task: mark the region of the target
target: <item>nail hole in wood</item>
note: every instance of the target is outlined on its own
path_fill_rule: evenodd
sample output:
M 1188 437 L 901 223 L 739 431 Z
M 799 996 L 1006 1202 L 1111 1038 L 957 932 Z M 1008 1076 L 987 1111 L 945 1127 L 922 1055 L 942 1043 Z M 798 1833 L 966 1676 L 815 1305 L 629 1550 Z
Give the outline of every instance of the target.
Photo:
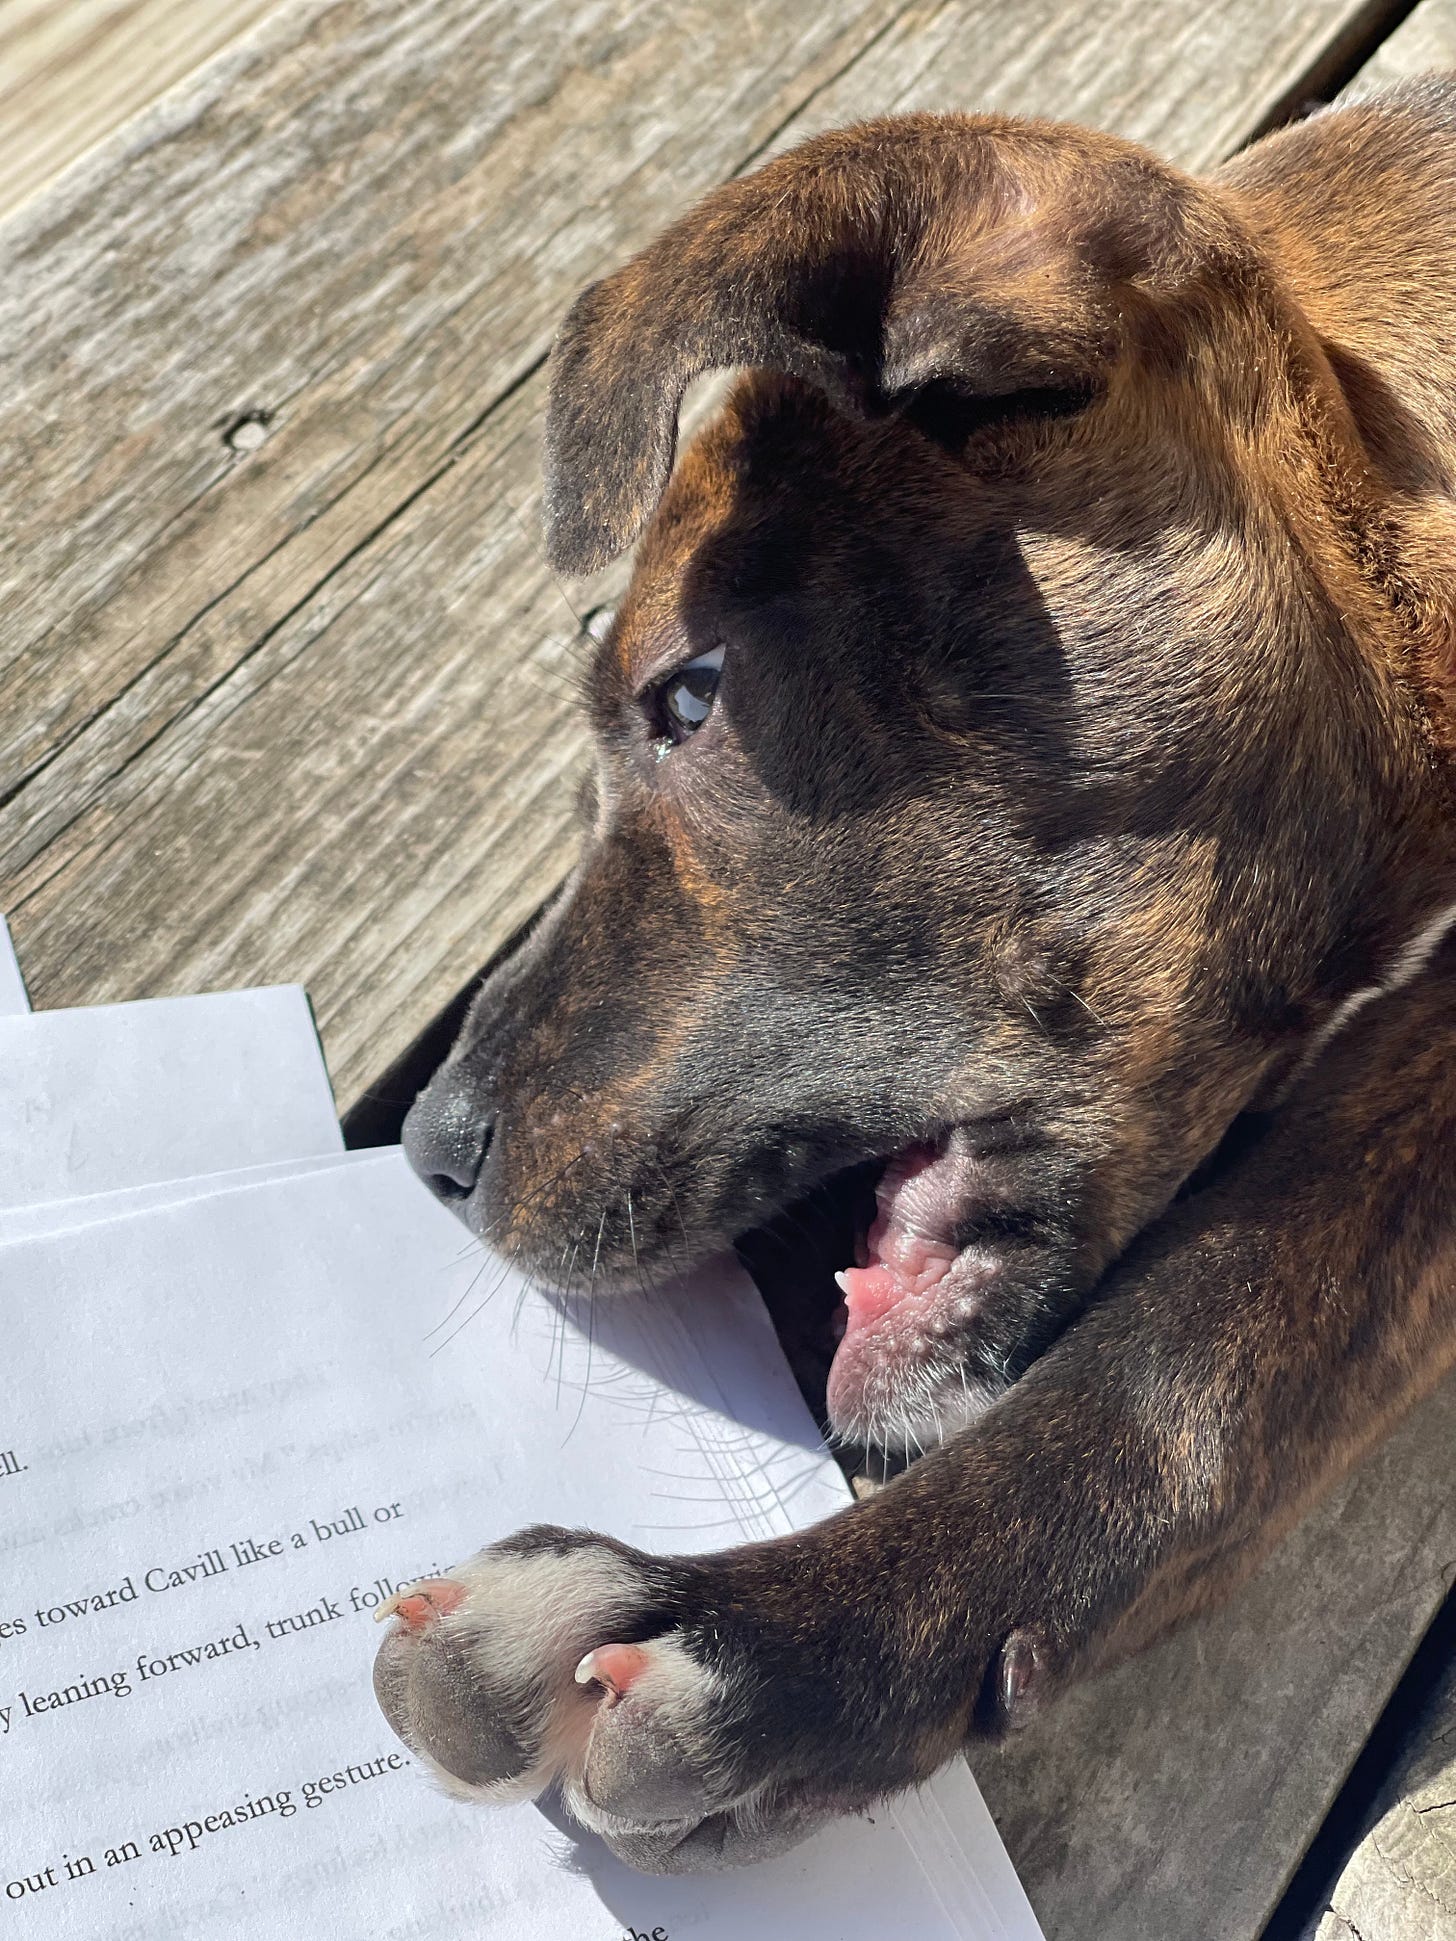
M 233 452 L 245 454 L 257 449 L 267 439 L 272 414 L 266 410 L 254 409 L 242 413 L 227 422 L 222 434 L 224 444 Z

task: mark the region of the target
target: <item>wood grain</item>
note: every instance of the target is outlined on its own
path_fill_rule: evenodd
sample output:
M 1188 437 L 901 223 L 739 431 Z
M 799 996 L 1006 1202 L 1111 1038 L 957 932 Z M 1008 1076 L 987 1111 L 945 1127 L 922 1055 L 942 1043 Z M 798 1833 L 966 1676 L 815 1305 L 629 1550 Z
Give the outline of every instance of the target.
M 1080 6 L 1061 0 L 1019 0 L 1019 4 L 913 6 L 896 18 L 867 57 L 821 93 L 780 137 L 781 146 L 825 126 L 887 111 L 981 109 L 1074 119 L 1143 141 L 1190 169 L 1208 167 L 1260 133 L 1285 103 L 1302 101 L 1310 78 L 1323 72 L 1332 50 L 1347 48 L 1394 0 L 1348 5 L 1322 0 L 1282 0 L 1263 8 L 1243 2 L 1200 7 L 1178 0 Z
M 6 0 L 0 11 L 0 216 L 15 207 L 118 126 L 196 68 L 266 13 L 276 0 Z
M 1456 1931 L 1456 1665 L 1451 1665 L 1433 1689 L 1414 1730 L 1376 1802 L 1366 1830 L 1340 1872 L 1327 1901 L 1307 1930 L 1304 1941 L 1447 1941 Z
M 1302 1941 L 1448 1941 L 1456 1932 L 1456 1659 L 1434 1681 L 1423 1706 L 1412 1721 L 1364 1825 L 1338 1867 L 1330 1890 L 1302 1935 Z M 1448 1595 L 1452 1570 L 1449 1544 L 1444 1558 Z M 1427 1447 L 1417 1452 L 1426 1462 L 1439 1452 Z
M 834 8 L 706 7 L 679 0 L 576 0 L 574 5 L 339 0 L 288 8 L 0 232 L 1 521 L 9 542 L 0 582 L 0 887 L 38 1003 L 71 1003 L 293 975 L 312 989 L 343 1106 L 350 1105 L 557 879 L 570 847 L 569 791 L 543 785 L 574 756 L 576 730 L 559 689 L 503 712 L 525 666 L 562 661 L 570 614 L 542 571 L 531 519 L 539 364 L 568 297 L 712 182 L 817 121 L 932 99 L 1038 109 L 1118 124 L 1197 164 L 1232 144 L 1359 6 L 1163 5 L 1153 23 L 1142 0 L 905 6 L 902 0 L 841 0 Z
M 557 586 L 542 566 L 535 526 L 541 362 L 569 296 L 717 179 L 814 126 L 893 106 L 988 105 L 1074 116 L 1142 135 L 1195 166 L 1236 146 L 1369 9 L 1358 4 L 1114 0 L 714 7 L 676 0 L 333 2 L 290 6 L 25 209 L 0 235 L 0 525 L 0 889 L 37 1004 L 75 1003 L 295 977 L 311 987 L 342 1104 L 349 1106 L 559 879 L 570 853 L 575 614 L 597 589 Z M 1295 1537 L 1230 1610 L 1091 1689 L 979 1770 L 1053 1941 L 1252 1941 L 1440 1594 L 1456 1535 L 1445 1477 L 1456 1403 L 1441 1396 Z
M 342 1103 L 347 1105 L 543 894 L 563 865 L 571 791 L 545 787 L 576 743 L 564 691 L 518 697 L 520 670 L 559 653 L 572 616 L 542 567 L 530 519 L 537 467 L 530 420 L 552 325 L 576 284 L 654 229 L 667 210 L 737 165 L 864 45 L 890 12 L 888 0 L 827 10 L 585 4 L 571 9 L 451 0 L 407 9 L 363 1 L 290 11 L 78 183 L 72 195 L 34 204 L 4 236 L 0 339 L 9 348 L 0 513 L 8 538 L 0 654 L 0 880 L 40 1004 L 298 975 L 313 990 Z M 680 57 L 663 61 L 666 24 Z
M 1362 93 L 1419 75 L 1456 68 L 1456 0 L 1423 0 L 1379 47 L 1357 76 L 1355 88 Z

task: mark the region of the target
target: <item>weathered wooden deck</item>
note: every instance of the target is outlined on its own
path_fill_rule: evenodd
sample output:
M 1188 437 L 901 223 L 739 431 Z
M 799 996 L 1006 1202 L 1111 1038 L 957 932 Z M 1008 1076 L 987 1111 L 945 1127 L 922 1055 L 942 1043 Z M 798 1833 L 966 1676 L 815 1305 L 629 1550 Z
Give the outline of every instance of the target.
M 132 115 L 193 70 L 276 4 L 274 0 L 0 0 L 0 215 L 9 211 Z
M 711 184 L 814 129 L 875 111 L 970 105 L 1060 115 L 1118 129 L 1198 167 L 1357 76 L 1456 64 L 1456 0 L 1425 0 L 1389 39 L 1397 0 L 854 0 L 713 7 L 690 0 L 289 0 L 23 204 L 0 230 L 0 891 L 37 1004 L 62 1005 L 285 979 L 310 986 L 343 1109 L 359 1123 L 385 1074 L 558 881 L 567 864 L 580 736 L 569 705 L 579 611 L 601 592 L 552 581 L 535 532 L 542 367 L 554 323 L 573 294 Z M 1231 1608 L 1087 1690 L 977 1769 L 1052 1941 L 1252 1941 L 1264 1928 L 1445 1594 L 1456 1555 L 1456 1389 L 1447 1388 L 1301 1528 Z M 1320 1939 L 1456 1935 L 1456 1887 L 1442 1901 L 1443 1807 L 1431 1784 L 1450 1703 L 1407 1744 L 1389 1810 L 1417 1819 L 1424 1843 L 1376 1828 L 1337 1890 Z M 110 109 L 57 136 L 57 157 L 83 147 Z M 147 9 L 76 0 L 109 17 Z M 194 51 L 217 44 L 221 4 Z M 51 76 L 58 101 L 88 98 Z

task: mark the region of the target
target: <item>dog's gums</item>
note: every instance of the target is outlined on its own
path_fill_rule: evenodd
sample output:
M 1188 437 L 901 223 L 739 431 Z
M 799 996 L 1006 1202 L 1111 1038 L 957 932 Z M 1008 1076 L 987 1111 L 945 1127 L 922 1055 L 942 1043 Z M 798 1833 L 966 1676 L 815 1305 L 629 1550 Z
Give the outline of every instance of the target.
M 995 1202 L 990 1171 L 965 1133 L 954 1133 L 935 1144 L 908 1147 L 889 1160 L 876 1186 L 876 1214 L 859 1248 L 860 1259 L 834 1276 L 843 1295 L 842 1329 L 828 1377 L 827 1400 L 830 1419 L 841 1434 L 889 1448 L 939 1439 L 951 1422 L 960 1426 L 990 1399 L 969 1386 L 964 1343 L 985 1288 L 994 1280 L 1001 1263 L 993 1249 L 966 1237 L 976 1218 Z

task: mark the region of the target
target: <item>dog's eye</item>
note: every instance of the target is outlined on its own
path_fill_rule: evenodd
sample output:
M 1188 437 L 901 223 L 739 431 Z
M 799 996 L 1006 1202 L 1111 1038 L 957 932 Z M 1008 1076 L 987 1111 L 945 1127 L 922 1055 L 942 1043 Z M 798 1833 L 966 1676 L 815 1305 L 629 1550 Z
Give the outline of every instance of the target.
M 724 651 L 720 646 L 680 666 L 654 690 L 653 706 L 659 738 L 658 754 L 665 754 L 697 731 L 711 713 L 721 677 Z

